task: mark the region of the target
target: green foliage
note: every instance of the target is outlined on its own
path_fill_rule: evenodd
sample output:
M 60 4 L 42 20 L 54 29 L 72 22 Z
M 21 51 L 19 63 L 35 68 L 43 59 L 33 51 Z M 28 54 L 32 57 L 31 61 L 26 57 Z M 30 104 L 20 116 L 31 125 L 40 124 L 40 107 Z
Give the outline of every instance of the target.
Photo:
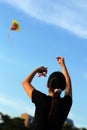
M 24 120 L 18 117 L 16 118 L 14 118 L 10 119 L 12 118 L 8 115 L 4 115 L 3 113 L 0 113 L 0 130 L 28 130 L 28 128 L 24 126 Z M 62 130 L 87 130 L 86 128 L 78 128 L 74 127 L 73 121 L 69 119 L 67 120 L 65 121 L 67 122 L 65 122 L 63 127 Z
M 1 122 L 0 125 L 0 130 L 26 130 L 27 129 L 24 125 L 24 120 L 21 119 L 17 117 L 18 118 L 12 118 L 12 119 L 7 115 L 5 115 L 1 113 L 0 114 L 1 119 L 0 117 Z
M 74 125 L 73 121 L 71 119 L 67 119 L 65 122 L 63 127 L 62 130 L 87 130 L 85 127 L 85 129 L 83 128 L 76 128 Z

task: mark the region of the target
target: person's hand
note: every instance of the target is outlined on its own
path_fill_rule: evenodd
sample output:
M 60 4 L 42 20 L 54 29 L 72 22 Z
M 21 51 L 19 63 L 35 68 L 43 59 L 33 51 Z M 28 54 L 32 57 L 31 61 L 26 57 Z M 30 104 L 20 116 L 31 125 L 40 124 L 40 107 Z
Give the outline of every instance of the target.
M 64 58 L 59 56 L 60 57 L 56 57 L 57 60 L 60 65 L 63 65 L 64 63 Z
M 38 68 L 38 77 L 45 76 L 46 76 L 47 72 L 47 67 L 42 66 Z

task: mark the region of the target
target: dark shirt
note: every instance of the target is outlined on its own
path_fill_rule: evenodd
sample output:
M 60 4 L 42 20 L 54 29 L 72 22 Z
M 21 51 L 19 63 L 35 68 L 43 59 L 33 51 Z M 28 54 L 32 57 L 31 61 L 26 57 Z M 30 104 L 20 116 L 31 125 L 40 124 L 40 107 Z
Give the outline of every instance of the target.
M 48 119 L 48 114 L 50 110 L 52 99 L 52 97 L 45 94 L 39 91 L 34 89 L 32 93 L 32 101 L 35 105 L 36 106 L 35 109 L 35 113 L 34 117 L 30 130 L 61 130 L 62 127 L 67 117 L 71 107 L 72 103 L 72 99 L 71 97 L 67 95 L 61 98 L 60 97 L 60 102 L 58 106 L 58 111 L 56 111 L 56 115 L 55 119 L 53 119 L 51 123 Z

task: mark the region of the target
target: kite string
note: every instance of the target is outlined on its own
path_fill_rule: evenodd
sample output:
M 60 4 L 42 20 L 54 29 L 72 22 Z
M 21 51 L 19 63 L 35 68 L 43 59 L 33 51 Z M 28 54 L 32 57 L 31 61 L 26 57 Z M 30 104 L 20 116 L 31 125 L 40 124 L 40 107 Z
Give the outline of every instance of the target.
M 14 46 L 13 45 L 10 38 L 10 30 L 8 33 L 8 38 L 10 46 Z

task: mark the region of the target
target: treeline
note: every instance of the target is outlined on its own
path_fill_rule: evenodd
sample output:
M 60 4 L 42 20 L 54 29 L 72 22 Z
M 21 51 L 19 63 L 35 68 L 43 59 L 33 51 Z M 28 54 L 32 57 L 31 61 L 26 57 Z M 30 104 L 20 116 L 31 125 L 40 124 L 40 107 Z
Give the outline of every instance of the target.
M 0 113 L 0 130 L 29 130 L 27 129 L 29 128 L 25 127 L 24 120 L 19 117 L 13 118 L 12 119 L 9 115 L 5 114 L 5 115 L 2 113 Z M 78 128 L 74 127 L 73 121 L 70 119 L 68 119 L 65 123 L 62 129 L 63 130 L 87 130 L 86 128 Z

